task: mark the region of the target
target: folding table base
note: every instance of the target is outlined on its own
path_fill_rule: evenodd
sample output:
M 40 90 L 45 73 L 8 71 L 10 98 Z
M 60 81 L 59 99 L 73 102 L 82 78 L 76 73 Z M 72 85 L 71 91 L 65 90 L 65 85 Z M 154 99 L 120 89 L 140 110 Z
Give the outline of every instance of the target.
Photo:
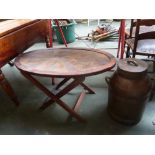
M 64 88 L 57 93 L 55 94 L 49 90 L 43 85 L 38 81 L 29 73 L 22 71 L 21 72 L 22 74 L 43 92 L 49 97 L 50 97 L 50 100 L 49 100 L 40 107 L 41 110 L 43 110 L 49 106 L 50 105 L 56 102 L 59 105 L 67 111 L 71 116 L 72 117 L 76 118 L 78 121 L 83 122 L 83 123 L 87 121 L 78 114 L 77 115 L 77 111 L 84 97 L 84 92 L 82 93 L 81 94 L 78 100 L 74 106 L 73 109 L 68 106 L 65 102 L 60 99 L 62 97 L 68 93 L 70 91 L 79 85 L 82 85 L 84 88 L 85 89 L 89 91 L 87 92 L 94 93 L 94 91 L 87 87 L 83 82 L 85 79 L 85 77 L 77 77 L 73 78 L 74 80 Z
M 81 85 L 84 89 L 88 91 L 89 94 L 95 94 L 95 91 L 90 88 L 85 84 L 83 83 L 84 79 L 82 82 L 78 81 L 77 83 L 77 79 L 79 79 L 77 78 L 75 79 L 74 80 L 74 81 L 68 85 L 63 89 L 57 93 L 57 96 L 60 98 L 76 87 L 76 86 Z M 53 99 L 52 101 L 51 99 L 47 101 L 43 103 L 43 104 L 40 108 L 41 112 L 42 111 L 52 104 L 53 103 Z M 66 78 L 60 82 L 56 87 L 55 89 L 57 90 L 61 87 L 67 82 L 71 79 L 73 78 Z

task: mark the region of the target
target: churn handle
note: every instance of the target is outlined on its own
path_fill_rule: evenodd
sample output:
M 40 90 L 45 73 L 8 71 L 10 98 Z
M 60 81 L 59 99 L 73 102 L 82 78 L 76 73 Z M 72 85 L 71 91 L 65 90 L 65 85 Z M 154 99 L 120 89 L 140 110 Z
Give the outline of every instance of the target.
M 127 62 L 129 65 L 133 64 L 134 66 L 138 66 L 137 62 L 134 60 L 127 60 Z

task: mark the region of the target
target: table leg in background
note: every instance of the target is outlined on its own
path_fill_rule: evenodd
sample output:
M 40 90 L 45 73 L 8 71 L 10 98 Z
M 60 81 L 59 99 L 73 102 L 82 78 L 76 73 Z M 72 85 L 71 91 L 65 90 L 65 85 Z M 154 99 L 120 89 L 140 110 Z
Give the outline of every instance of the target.
M 14 91 L 10 84 L 7 80 L 3 74 L 1 70 L 0 71 L 0 84 L 2 88 L 10 98 L 16 106 L 20 106 L 18 105 L 20 104 Z

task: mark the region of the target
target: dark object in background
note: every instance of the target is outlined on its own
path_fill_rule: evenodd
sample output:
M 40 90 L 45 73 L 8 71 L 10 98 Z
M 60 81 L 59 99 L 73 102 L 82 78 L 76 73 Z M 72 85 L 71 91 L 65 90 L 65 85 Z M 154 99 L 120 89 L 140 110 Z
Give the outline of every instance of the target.
M 147 75 L 147 65 L 144 61 L 135 59 L 133 58 L 127 58 L 129 59 L 124 59 L 120 60 L 118 66 L 117 70 L 113 75 L 111 78 L 106 78 L 106 80 L 108 84 L 108 92 L 109 90 L 108 99 L 108 111 L 112 118 L 116 120 L 121 123 L 130 125 L 135 124 L 139 122 L 141 118 L 146 104 L 149 99 L 151 90 L 152 88 L 152 83 L 150 79 Z

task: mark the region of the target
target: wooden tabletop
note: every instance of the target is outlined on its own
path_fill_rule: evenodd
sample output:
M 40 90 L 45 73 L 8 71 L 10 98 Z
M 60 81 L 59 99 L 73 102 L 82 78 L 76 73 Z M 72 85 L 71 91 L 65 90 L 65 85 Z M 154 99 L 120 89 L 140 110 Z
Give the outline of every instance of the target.
M 9 33 L 14 32 L 14 31 L 19 29 L 34 22 L 39 21 L 35 19 L 36 20 L 28 19 L 13 19 L 11 20 L 7 20 L 0 22 L 0 37 L 7 35 Z
M 115 66 L 116 62 L 115 57 L 110 54 L 101 50 L 84 48 L 53 48 L 51 49 L 44 49 L 32 51 L 20 55 L 16 58 L 15 63 L 16 67 L 21 70 L 28 72 L 32 74 L 44 76 L 69 77 L 80 76 L 85 75 L 83 76 L 94 75 L 109 70 Z

